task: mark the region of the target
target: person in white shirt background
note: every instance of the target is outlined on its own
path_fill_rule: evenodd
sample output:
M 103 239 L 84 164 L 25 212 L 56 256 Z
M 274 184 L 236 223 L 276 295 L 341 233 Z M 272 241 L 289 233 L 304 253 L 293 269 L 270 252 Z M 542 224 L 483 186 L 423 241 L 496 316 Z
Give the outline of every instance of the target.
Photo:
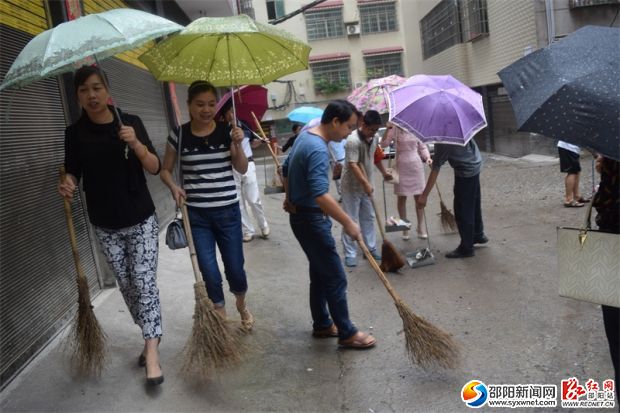
M 250 210 L 259 228 L 261 238 L 267 239 L 270 234 L 270 229 L 266 219 L 260 196 L 256 174 L 256 167 L 253 157 L 252 148 L 256 148 L 261 145 L 261 141 L 253 135 L 250 128 L 238 119 L 238 121 L 244 133 L 244 138 L 242 141 L 242 148 L 248 160 L 248 168 L 245 174 L 241 174 L 233 169 L 233 173 L 240 200 L 240 206 L 242 222 L 243 242 L 251 242 L 256 232 L 250 214 Z M 222 116 L 229 122 L 233 121 L 232 101 L 229 99 L 221 108 L 218 114 Z
M 581 167 L 579 162 L 580 156 L 580 147 L 563 141 L 559 140 L 557 145 L 559 154 L 561 172 L 566 173 L 565 182 L 565 186 L 564 207 L 583 207 L 585 202 L 586 203 L 591 200 L 581 196 L 579 188 Z

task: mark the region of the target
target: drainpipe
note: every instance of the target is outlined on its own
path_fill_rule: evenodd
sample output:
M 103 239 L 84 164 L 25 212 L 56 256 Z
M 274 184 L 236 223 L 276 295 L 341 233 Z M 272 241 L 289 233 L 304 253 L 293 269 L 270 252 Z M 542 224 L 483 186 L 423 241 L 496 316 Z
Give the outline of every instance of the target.
M 553 0 L 545 0 L 545 5 L 547 25 L 548 44 L 554 43 L 555 39 L 555 31 L 554 8 L 554 4 Z

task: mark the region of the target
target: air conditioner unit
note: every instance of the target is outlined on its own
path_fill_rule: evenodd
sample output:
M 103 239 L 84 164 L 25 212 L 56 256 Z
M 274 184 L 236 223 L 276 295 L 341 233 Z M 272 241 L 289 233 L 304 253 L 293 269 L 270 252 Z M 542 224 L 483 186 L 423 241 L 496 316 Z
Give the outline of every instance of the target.
M 364 82 L 355 82 L 355 88 L 358 88 L 364 85 Z
M 347 34 L 350 36 L 355 35 L 359 35 L 361 30 L 360 29 L 360 25 L 358 24 L 347 24 L 346 27 Z

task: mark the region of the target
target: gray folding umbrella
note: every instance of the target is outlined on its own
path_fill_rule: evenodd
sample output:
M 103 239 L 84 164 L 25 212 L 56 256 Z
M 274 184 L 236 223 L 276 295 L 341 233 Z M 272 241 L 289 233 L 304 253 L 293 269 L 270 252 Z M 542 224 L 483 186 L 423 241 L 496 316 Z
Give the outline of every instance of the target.
M 586 26 L 543 49 L 538 50 L 518 60 L 498 73 L 510 97 L 519 130 L 533 132 L 572 143 L 593 150 L 616 160 L 620 160 L 620 29 L 595 26 Z

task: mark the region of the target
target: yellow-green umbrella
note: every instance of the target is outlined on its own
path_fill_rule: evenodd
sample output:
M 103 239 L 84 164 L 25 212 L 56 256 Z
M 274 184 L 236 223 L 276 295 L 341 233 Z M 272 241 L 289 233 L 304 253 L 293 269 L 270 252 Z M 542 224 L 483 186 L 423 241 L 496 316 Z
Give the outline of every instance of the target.
M 288 74 L 307 69 L 310 47 L 287 32 L 267 24 L 261 24 L 244 15 L 225 17 L 206 17 L 197 19 L 179 33 L 163 41 L 138 57 L 159 81 L 172 81 L 188 84 L 196 80 L 207 80 L 217 87 L 256 84 L 265 84 Z

